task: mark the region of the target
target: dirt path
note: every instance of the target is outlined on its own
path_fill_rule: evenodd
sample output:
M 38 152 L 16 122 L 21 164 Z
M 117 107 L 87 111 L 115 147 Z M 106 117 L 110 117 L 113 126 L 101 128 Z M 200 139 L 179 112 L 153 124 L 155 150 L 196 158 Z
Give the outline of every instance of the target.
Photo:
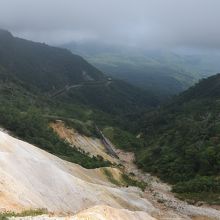
M 161 219 L 190 219 L 203 220 L 216 219 L 220 219 L 220 211 L 206 206 L 199 207 L 187 204 L 186 202 L 181 201 L 174 197 L 173 193 L 171 191 L 171 187 L 167 184 L 162 182 L 158 178 L 154 177 L 147 173 L 145 173 L 137 167 L 135 163 L 134 164 L 135 158 L 134 153 L 127 152 L 114 148 L 113 150 L 118 154 L 121 163 L 124 167 L 126 173 L 131 173 L 135 175 L 137 179 L 148 183 L 149 185 L 145 190 L 145 195 L 148 200 L 157 208 L 162 211 L 154 217 Z

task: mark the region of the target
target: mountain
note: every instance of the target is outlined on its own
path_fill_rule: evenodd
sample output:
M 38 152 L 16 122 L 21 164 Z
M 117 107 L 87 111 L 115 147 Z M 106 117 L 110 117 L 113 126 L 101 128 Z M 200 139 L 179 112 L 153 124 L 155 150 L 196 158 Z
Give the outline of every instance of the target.
M 17 78 L 22 81 L 26 83 L 30 84 L 44 91 L 49 91 L 53 89 L 58 89 L 62 88 L 66 85 L 70 85 L 84 80 L 83 73 L 85 73 L 90 77 L 95 80 L 99 80 L 104 78 L 104 75 L 98 70 L 88 63 L 82 58 L 80 56 L 74 55 L 68 50 L 51 47 L 40 43 L 36 43 L 18 38 L 12 36 L 9 32 L 0 29 L 0 65 L 6 69 Z
M 151 216 L 152 211 L 156 210 L 147 199 L 143 197 L 144 193 L 139 188 L 128 187 L 132 183 L 137 183 L 117 168 L 113 168 L 113 160 L 107 160 L 111 156 L 106 155 L 106 151 L 96 131 L 97 126 L 122 124 L 130 127 L 132 121 L 128 124 L 126 119 L 123 119 L 123 115 L 131 113 L 134 115 L 145 108 L 157 105 L 158 101 L 154 96 L 121 81 L 107 79 L 108 77 L 80 57 L 66 50 L 28 41 L 14 37 L 9 32 L 0 30 L 0 156 L 0 182 L 1 187 L 0 206 L 0 219 L 8 219 L 7 217 L 23 211 L 24 215 L 33 214 L 45 214 L 49 211 L 48 216 L 43 218 L 50 218 L 52 214 L 74 215 L 72 219 L 92 218 L 103 219 L 126 219 L 130 220 L 137 219 L 142 220 L 146 219 L 153 220 Z M 87 141 L 86 147 L 95 140 L 100 143 L 103 150 L 104 156 L 96 154 L 92 155 L 63 139 L 51 128 L 49 124 L 62 120 L 70 128 L 75 129 L 80 133 L 79 138 Z M 24 218 L 21 212 L 20 217 Z M 84 136 L 86 134 L 91 137 Z
M 184 197 L 204 200 L 215 203 L 219 203 L 220 187 L 220 181 L 219 177 L 220 169 L 220 122 L 219 118 L 220 106 L 220 74 L 201 80 L 201 81 L 191 88 L 178 96 L 170 103 L 154 111 L 150 111 L 145 114 L 142 125 L 142 130 L 145 141 L 145 147 L 137 152 L 137 163 L 146 171 L 151 172 L 159 176 L 166 181 L 174 184 L 173 190 Z
M 220 98 L 220 74 L 217 74 L 213 76 L 206 79 L 202 79 L 199 83 L 192 87 L 187 91 L 184 92 L 182 96 L 183 99 L 187 101 L 189 101 L 195 99 L 199 100 L 200 99 L 209 99 L 216 100 Z
M 79 56 L 73 54 L 65 49 L 56 48 L 43 44 L 33 42 L 14 37 L 8 31 L 0 30 L 0 125 L 18 137 L 42 148 L 55 155 L 72 162 L 80 164 L 87 168 L 91 168 L 107 166 L 111 163 L 99 157 L 91 157 L 70 146 L 58 137 L 48 126 L 49 122 L 59 119 L 67 121 L 70 126 L 76 126 L 80 131 L 96 136 L 95 124 L 99 126 L 115 126 L 132 130 L 136 125 L 134 120 L 130 120 L 131 116 L 136 117 L 147 108 L 158 105 L 158 100 L 154 96 L 147 92 L 141 90 L 121 81 L 113 79 L 109 81 L 107 76 L 87 62 Z
M 70 163 L 32 145 L 11 136 L 4 131 L 0 131 L 0 182 L 1 188 L 0 207 L 1 211 L 0 216 L 3 219 L 30 219 L 43 220 L 67 219 L 80 220 L 84 219 L 107 220 L 154 220 L 163 218 L 188 219 L 192 216 L 196 218 L 209 219 L 218 219 L 220 211 L 207 207 L 196 207 L 179 201 L 171 196 L 170 191 L 167 201 L 167 186 L 156 179 L 146 174 L 142 173 L 139 177 L 134 174 L 129 174 L 128 170 L 122 168 L 122 164 L 131 162 L 132 158 L 127 156 L 133 153 L 120 152 L 118 160 L 117 166 L 94 169 L 86 169 L 81 166 L 74 163 Z M 64 123 L 58 121 L 52 124 L 57 125 L 56 129 L 65 128 L 59 131 L 63 139 L 66 134 L 67 142 L 71 142 L 80 147 L 88 150 L 93 154 L 101 151 L 105 152 L 103 147 L 99 146 L 104 144 L 97 139 L 87 137 L 78 133 L 70 132 L 74 130 L 67 127 L 63 127 Z M 138 188 L 134 178 L 142 179 L 144 177 L 148 179 L 148 183 L 145 192 Z M 89 143 L 94 145 L 91 152 Z M 134 164 L 134 172 L 139 172 Z M 94 141 L 99 143 L 98 147 Z M 163 200 L 163 207 L 161 204 Z
M 219 151 L 218 94 L 218 84 L 212 84 L 218 81 L 218 75 L 216 79 L 209 78 L 210 83 L 202 82 L 174 99 L 169 105 L 160 107 L 158 99 L 150 92 L 141 90 L 122 81 L 107 76 L 80 57 L 64 49 L 60 49 L 14 37 L 9 32 L 1 30 L 0 39 L 0 157 L 0 182 L 1 188 L 0 209 L 4 211 L 14 211 L 29 210 L 18 214 L 9 212 L 0 213 L 0 219 L 16 215 L 22 217 L 28 213 L 35 215 L 40 213 L 45 215 L 35 219 L 51 218 L 51 213 L 47 213 L 46 208 L 49 212 L 77 214 L 69 219 L 92 218 L 97 217 L 101 219 L 152 219 L 151 214 L 156 218 L 201 217 L 214 217 L 219 216 L 219 211 L 211 208 L 190 206 L 174 198 L 169 186 L 160 182 L 157 178 L 145 173 L 136 166 L 134 152 L 136 155 L 136 163 L 144 170 L 152 173 L 173 184 L 173 191 L 181 195 L 196 193 L 202 197 L 198 200 L 210 199 L 209 203 L 219 204 Z M 199 98 L 200 92 L 206 88 L 208 96 L 204 94 Z M 114 153 L 114 157 L 109 152 L 109 147 Z M 125 152 L 119 148 L 131 151 Z
M 0 29 L 0 67 L 14 79 L 21 82 L 28 87 L 50 95 L 55 94 L 63 89 L 65 98 L 81 104 L 89 105 L 100 109 L 104 111 L 115 113 L 122 108 L 131 109 L 131 111 L 138 106 L 139 107 L 153 106 L 158 104 L 158 99 L 148 92 L 145 92 L 121 81 L 113 80 L 112 83 L 107 84 L 108 77 L 90 64 L 81 57 L 73 54 L 69 50 L 52 47 L 44 44 L 29 41 L 14 37 L 8 32 Z M 83 82 L 87 82 L 88 86 L 71 90 L 72 89 L 64 89 L 73 85 L 82 84 Z M 113 111 L 113 105 L 116 110 L 117 111 Z M 98 86 L 95 82 L 99 82 Z
M 178 93 L 190 87 L 200 79 L 215 73 L 220 70 L 220 66 L 218 61 L 220 57 L 219 54 L 193 53 L 190 51 L 180 51 L 152 50 L 146 50 L 139 48 L 110 46 L 103 43 L 73 43 L 75 42 L 63 45 L 63 47 L 81 55 L 91 62 L 96 67 L 116 78 L 122 79 L 132 84 L 141 88 L 149 90 L 159 95 L 160 97 L 165 98 Z

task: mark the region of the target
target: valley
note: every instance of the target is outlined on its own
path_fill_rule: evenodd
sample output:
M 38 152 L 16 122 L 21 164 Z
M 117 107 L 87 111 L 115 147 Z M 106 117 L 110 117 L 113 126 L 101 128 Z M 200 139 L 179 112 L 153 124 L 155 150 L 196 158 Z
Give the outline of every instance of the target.
M 170 187 L 157 178 L 145 173 L 137 168 L 134 162 L 134 154 L 115 149 L 119 157 L 116 163 L 121 165 L 121 168 L 107 168 L 91 170 L 87 170 L 75 164 L 66 162 L 24 142 L 11 137 L 8 134 L 1 132 L 1 179 L 1 185 L 11 182 L 2 188 L 0 200 L 0 209 L 3 213 L 8 210 L 18 212 L 23 210 L 36 209 L 42 209 L 46 210 L 44 216 L 34 217 L 22 217 L 22 219 L 55 219 L 58 214 L 58 219 L 67 218 L 62 216 L 67 214 L 69 219 L 79 219 L 88 218 L 91 214 L 91 219 L 97 216 L 103 215 L 103 219 L 112 219 L 116 218 L 120 220 L 129 219 L 149 220 L 154 219 L 186 219 L 192 218 L 219 219 L 220 211 L 205 206 L 196 207 L 180 201 L 174 197 L 170 191 Z M 73 139 L 76 147 L 86 151 L 86 147 L 93 145 L 95 141 L 88 137 L 80 135 L 76 133 L 70 133 L 70 130 L 64 127 L 62 123 L 52 125 L 60 135 L 73 145 Z M 113 179 L 117 182 L 122 181 L 122 173 L 126 173 L 136 179 L 147 183 L 144 193 L 136 187 L 128 186 L 117 186 L 114 182 L 110 181 L 103 169 L 108 169 L 108 173 L 111 173 Z M 93 150 L 93 154 L 102 156 L 106 152 L 101 143 Z M 116 159 L 108 155 L 113 162 Z M 76 216 L 70 216 L 77 212 Z M 48 217 L 46 212 L 51 213 Z M 21 219 L 18 217 L 11 219 Z M 98 139 L 94 140 L 98 143 Z
M 4 219 L 60 219 L 129 220 L 202 219 L 212 220 L 220 219 L 219 200 L 220 187 L 219 182 L 219 98 L 219 75 L 212 76 L 199 82 L 194 86 L 164 104 L 150 89 L 143 90 L 123 81 L 111 78 L 90 64 L 80 56 L 76 55 L 65 49 L 61 49 L 15 37 L 8 31 L 0 30 L 0 128 L 0 194 L 0 217 Z
M 119 157 L 117 161 L 113 156 L 110 157 L 112 162 L 113 162 L 117 165 L 121 164 L 123 172 L 131 176 L 141 182 L 146 182 L 146 188 L 144 189 L 145 197 L 161 212 L 159 212 L 153 216 L 159 219 L 172 218 L 182 218 L 184 219 L 188 217 L 204 217 L 207 219 L 217 218 L 220 213 L 220 206 L 215 206 L 215 209 L 213 209 L 206 205 L 205 204 L 199 207 L 197 206 L 190 205 L 185 202 L 178 200 L 171 191 L 171 187 L 157 178 L 151 175 L 140 170 L 135 163 L 135 157 L 134 153 L 124 151 L 116 148 L 112 145 L 113 149 Z M 52 125 L 56 132 L 64 139 L 82 150 L 89 153 L 88 149 L 85 149 L 94 144 L 93 139 L 89 139 L 88 137 L 84 137 L 76 133 L 71 132 L 63 123 L 59 121 Z M 99 141 L 99 147 L 95 149 L 91 155 L 98 154 L 101 156 L 107 152 L 102 144 L 101 146 Z M 80 142 L 76 141 L 82 138 L 81 140 L 85 140 L 87 141 Z M 178 216 L 181 212 L 182 216 Z M 217 207 L 219 211 L 215 210 Z M 114 177 L 118 175 L 113 175 Z M 107 158 L 106 156 L 103 158 Z
M 183 91 L 191 86 L 202 78 L 212 75 L 218 72 L 220 67 L 218 62 L 220 57 L 219 53 L 212 53 L 208 52 L 198 53 L 199 52 L 190 53 L 166 49 L 152 49 L 144 50 L 141 48 L 125 46 L 118 47 L 113 45 L 93 41 L 84 43 L 72 42 L 60 46 L 69 49 L 74 53 L 79 54 L 105 73 L 115 78 L 121 79 L 134 85 L 151 92 L 158 96 L 163 101 L 171 96 Z

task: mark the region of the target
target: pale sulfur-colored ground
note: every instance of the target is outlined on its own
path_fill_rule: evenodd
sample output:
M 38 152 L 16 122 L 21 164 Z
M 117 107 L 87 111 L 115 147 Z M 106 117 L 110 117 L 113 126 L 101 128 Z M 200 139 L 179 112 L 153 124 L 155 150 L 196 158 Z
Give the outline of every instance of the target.
M 79 213 L 73 216 L 63 217 L 58 217 L 43 215 L 44 216 L 31 217 L 13 218 L 11 219 L 22 220 L 156 220 L 156 219 L 152 217 L 145 212 L 137 212 L 139 211 L 134 212 L 123 209 L 118 209 L 112 208 L 108 206 L 96 206 L 91 208 L 90 208 Z
M 0 211 L 3 212 L 9 210 L 13 210 L 17 212 L 22 210 L 42 208 L 46 208 L 49 212 L 58 213 L 69 213 L 74 214 L 78 212 L 97 205 L 105 205 L 119 209 L 127 209 L 131 211 L 142 211 L 150 214 L 156 211 L 152 204 L 146 199 L 142 197 L 143 193 L 139 189 L 130 187 L 128 188 L 119 188 L 108 182 L 108 181 L 101 169 L 87 170 L 78 165 L 66 162 L 32 145 L 12 137 L 5 133 L 0 131 Z M 109 168 L 116 176 L 119 171 L 117 169 Z
M 102 169 L 97 169 L 91 170 L 85 169 L 78 165 L 66 162 L 32 145 L 12 137 L 4 132 L 0 131 L 0 212 L 4 212 L 10 210 L 18 212 L 23 210 L 45 208 L 54 214 L 53 216 L 44 216 L 20 218 L 20 219 L 47 220 L 62 219 L 79 220 L 153 220 L 152 215 L 157 219 L 163 220 L 172 219 L 170 220 L 187 219 L 205 220 L 212 219 L 220 219 L 220 212 L 216 210 L 205 207 L 197 207 L 189 205 L 174 198 L 170 191 L 170 187 L 147 174 L 139 170 L 133 162 L 135 156 L 131 153 L 128 153 L 115 149 L 119 156 L 121 162 L 125 167 L 125 173 L 133 172 L 139 180 L 144 180 L 151 181 L 151 187 L 146 189 L 144 193 L 134 187 L 120 188 L 109 182 Z M 108 168 L 116 179 L 120 178 L 120 171 L 115 168 Z M 58 217 L 58 214 L 70 216 L 72 217 Z M 163 203 L 158 203 L 158 199 L 163 201 Z M 97 154 L 100 152 L 99 147 L 94 149 L 98 149 Z M 101 152 L 106 153 L 103 149 Z
M 79 134 L 77 131 L 72 128 L 67 128 L 64 123 L 65 122 L 59 121 L 54 122 L 56 123 L 51 123 L 50 125 L 57 134 L 63 139 L 80 150 L 90 154 L 91 155 L 97 156 L 97 155 L 101 156 L 106 160 L 110 161 L 110 162 L 118 164 L 119 162 L 117 159 L 112 157 L 106 153 L 105 148 L 101 141 L 102 140 L 100 140 L 96 138 L 88 137 L 84 135 Z

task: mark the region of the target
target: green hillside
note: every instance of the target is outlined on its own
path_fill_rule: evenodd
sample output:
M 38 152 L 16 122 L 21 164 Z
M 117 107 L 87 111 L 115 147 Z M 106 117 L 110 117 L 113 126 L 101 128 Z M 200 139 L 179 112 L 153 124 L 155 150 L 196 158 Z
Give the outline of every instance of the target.
M 99 126 L 117 147 L 135 152 L 138 166 L 146 171 L 158 176 L 173 185 L 173 190 L 182 198 L 197 200 L 205 200 L 210 203 L 219 204 L 220 188 L 220 120 L 219 116 L 220 110 L 220 74 L 205 79 L 173 99 L 170 103 L 162 106 L 156 97 L 146 90 L 144 91 L 120 80 L 111 79 L 79 56 L 74 55 L 69 51 L 13 37 L 9 32 L 0 30 L 0 126 L 6 129 L 14 135 L 46 150 L 64 159 L 81 165 L 88 168 L 110 166 L 108 162 L 99 157 L 91 157 L 70 146 L 59 138 L 48 126 L 50 122 L 59 119 L 65 121 L 68 126 L 73 127 L 83 134 L 96 136 L 95 124 Z M 161 81 L 167 81 L 161 77 Z
M 129 121 L 129 114 L 137 115 L 148 107 L 152 107 L 158 105 L 158 100 L 152 95 L 121 81 L 115 80 L 108 82 L 106 76 L 79 56 L 71 54 L 68 50 L 51 47 L 44 44 L 36 43 L 14 37 L 7 31 L 0 30 L 0 126 L 11 132 L 15 135 L 48 151 L 60 157 L 72 162 L 78 163 L 88 168 L 91 168 L 110 165 L 101 158 L 90 157 L 79 152 L 58 138 L 48 126 L 51 120 L 61 119 L 66 121 L 70 125 L 74 124 L 81 132 L 86 132 L 92 135 L 96 135 L 94 131 L 94 124 L 101 126 L 118 126 L 122 128 L 129 127 L 130 131 L 135 126 L 133 121 Z M 53 94 L 71 85 L 80 85 L 80 87 L 65 90 L 60 94 L 54 97 Z
M 99 81 L 105 81 L 108 77 L 79 56 L 73 54 L 67 50 L 48 46 L 44 44 L 36 43 L 14 37 L 7 31 L 0 30 L 0 66 L 9 72 L 13 77 L 22 82 L 28 87 L 51 95 L 63 88 L 86 81 L 94 82 Z M 89 104 L 101 109 L 101 110 L 112 111 L 111 107 L 108 108 L 107 105 L 112 106 L 118 109 L 122 106 L 132 111 L 136 106 L 140 107 L 153 106 L 158 104 L 157 99 L 150 93 L 141 91 L 141 90 L 122 82 L 113 80 L 113 82 L 108 86 L 104 83 L 97 86 L 88 86 L 80 89 L 70 90 L 68 94 L 65 93 L 66 97 L 69 94 L 68 98 L 78 103 Z
M 206 79 L 199 80 L 201 81 L 193 87 L 192 87 L 181 95 L 183 101 L 187 101 L 195 99 L 211 99 L 216 100 L 220 98 L 220 74 L 217 74 L 213 76 Z
M 58 89 L 63 87 L 66 85 L 78 82 L 84 80 L 83 73 L 85 73 L 90 77 L 95 80 L 103 79 L 104 75 L 98 70 L 88 63 L 82 58 L 80 56 L 74 55 L 68 50 L 52 47 L 40 43 L 36 43 L 18 38 L 12 36 L 9 32 L 0 29 L 0 65 L 2 66 L 19 79 L 44 91 L 48 91 Z
M 92 168 L 110 166 L 109 162 L 103 160 L 102 158 L 90 157 L 81 153 L 77 149 L 70 146 L 59 138 L 48 126 L 49 122 L 53 119 L 46 117 L 49 115 L 54 115 L 54 119 L 58 119 L 60 115 L 67 116 L 67 106 L 61 107 L 58 102 L 49 100 L 48 98 L 41 93 L 35 92 L 31 92 L 31 87 L 27 90 L 25 84 L 18 80 L 13 78 L 13 76 L 4 69 L 0 67 L 0 127 L 6 129 L 14 135 L 47 151 L 55 155 L 71 162 L 77 163 L 87 168 Z M 72 108 L 72 116 L 79 116 L 83 117 L 85 110 L 79 106 L 68 106 Z
M 145 141 L 145 148 L 137 152 L 137 162 L 140 167 L 147 171 L 159 176 L 166 181 L 174 184 L 173 190 L 188 198 L 197 197 L 202 200 L 207 199 L 219 203 L 220 187 L 220 120 L 219 116 L 220 110 L 220 76 L 219 74 L 205 79 L 177 97 L 169 104 L 154 111 L 147 112 L 142 123 L 142 127 L 143 137 Z M 207 195 L 201 194 L 206 192 Z M 213 195 L 212 200 L 210 195 Z

